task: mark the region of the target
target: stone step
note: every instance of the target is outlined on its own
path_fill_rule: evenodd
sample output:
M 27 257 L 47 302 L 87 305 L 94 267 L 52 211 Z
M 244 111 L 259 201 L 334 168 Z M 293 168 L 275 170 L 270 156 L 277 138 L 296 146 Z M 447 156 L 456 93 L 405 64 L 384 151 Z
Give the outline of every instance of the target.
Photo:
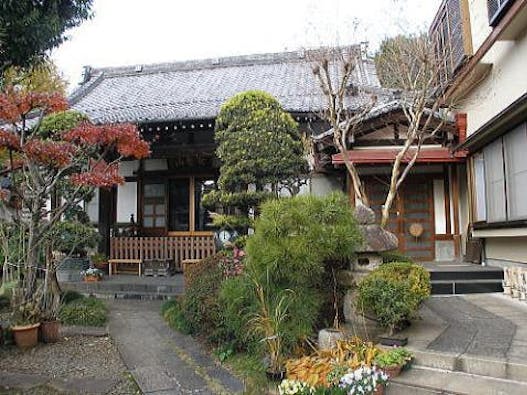
M 93 296 L 97 298 L 104 299 L 117 299 L 140 300 L 161 300 L 161 301 L 173 299 L 179 295 L 171 293 L 160 293 L 138 292 L 123 292 L 125 291 L 115 292 L 94 291 L 76 290 L 86 296 Z
M 527 386 L 527 363 L 520 361 L 515 361 L 503 359 L 494 359 L 469 355 L 460 355 L 451 353 L 419 350 L 408 347 L 415 354 L 415 364 L 421 367 L 466 374 L 482 376 L 498 379 L 522 382 Z M 527 394 L 526 390 L 523 394 Z
M 61 284 L 62 288 L 68 290 L 74 290 L 83 294 L 90 295 L 90 294 L 104 298 L 138 299 L 151 300 L 163 300 L 172 298 L 183 294 L 184 288 L 182 284 L 176 284 L 137 283 L 129 282 L 128 283 L 107 281 L 94 282 L 96 283 L 72 282 L 66 282 Z
M 387 387 L 386 392 L 387 395 L 433 395 L 437 394 L 452 395 L 467 395 L 471 394 L 484 395 L 522 395 L 527 394 L 527 383 L 517 381 L 451 371 L 425 367 L 417 365 L 393 379 Z
M 430 275 L 431 281 L 450 280 L 502 280 L 504 275 L 503 273 L 503 269 L 499 268 L 495 268 L 485 267 L 478 266 L 477 269 L 460 269 L 454 270 L 450 269 L 442 270 L 431 270 Z
M 431 280 L 432 291 L 432 295 L 452 295 L 459 294 L 484 293 L 503 292 L 502 279 L 460 279 L 458 280 Z

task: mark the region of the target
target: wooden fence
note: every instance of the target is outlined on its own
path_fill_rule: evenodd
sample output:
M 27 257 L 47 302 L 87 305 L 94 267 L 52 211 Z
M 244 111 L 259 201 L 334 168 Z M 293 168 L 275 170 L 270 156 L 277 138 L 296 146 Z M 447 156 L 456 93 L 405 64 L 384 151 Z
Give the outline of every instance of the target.
M 177 235 L 179 236 L 157 237 L 111 237 L 110 242 L 110 260 L 125 261 L 168 260 L 173 260 L 178 271 L 182 270 L 182 261 L 188 259 L 202 259 L 214 254 L 216 250 L 213 235 Z

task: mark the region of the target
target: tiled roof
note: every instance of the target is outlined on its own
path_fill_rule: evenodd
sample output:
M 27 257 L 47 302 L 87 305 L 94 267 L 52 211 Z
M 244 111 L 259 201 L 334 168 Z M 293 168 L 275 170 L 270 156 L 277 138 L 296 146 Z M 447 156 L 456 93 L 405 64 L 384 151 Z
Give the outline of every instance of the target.
M 94 69 L 88 67 L 85 82 L 69 97 L 73 108 L 86 114 L 96 123 L 166 121 L 214 118 L 225 101 L 237 93 L 249 90 L 262 90 L 274 95 L 288 112 L 315 113 L 323 110 L 325 101 L 304 51 L 254 55 L 140 66 Z M 363 60 L 353 77 L 353 83 L 374 88 L 380 87 L 372 60 Z M 354 97 L 349 101 L 350 108 L 358 107 L 365 100 L 370 98 Z

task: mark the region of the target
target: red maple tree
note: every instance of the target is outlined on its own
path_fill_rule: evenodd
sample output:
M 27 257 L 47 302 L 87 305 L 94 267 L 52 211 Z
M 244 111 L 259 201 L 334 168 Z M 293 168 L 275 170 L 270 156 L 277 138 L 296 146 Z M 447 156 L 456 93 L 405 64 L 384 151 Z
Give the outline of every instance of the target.
M 143 139 L 135 125 L 128 124 L 95 125 L 85 120 L 68 130 L 42 130 L 43 119 L 47 116 L 60 114 L 68 108 L 67 100 L 58 93 L 36 93 L 19 91 L 11 85 L 0 92 L 0 150 L 4 159 L 0 164 L 0 174 L 8 180 L 0 191 L 0 207 L 4 207 L 0 215 L 0 224 L 17 226 L 24 232 L 24 257 L 21 263 L 24 276 L 20 288 L 22 296 L 21 304 L 30 300 L 36 289 L 36 270 L 45 247 L 46 241 L 67 210 L 79 204 L 98 187 L 110 188 L 125 181 L 119 173 L 118 163 L 125 158 L 142 159 L 150 155 L 150 144 Z M 58 206 L 49 208 L 48 201 L 58 188 L 67 189 L 68 193 L 61 196 Z M 48 272 L 54 272 L 54 267 L 47 267 Z

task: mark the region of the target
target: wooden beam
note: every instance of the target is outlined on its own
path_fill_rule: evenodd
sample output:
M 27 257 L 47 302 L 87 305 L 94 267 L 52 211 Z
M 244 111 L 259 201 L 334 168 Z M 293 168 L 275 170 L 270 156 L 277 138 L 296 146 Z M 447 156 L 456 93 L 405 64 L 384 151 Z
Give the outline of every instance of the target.
M 351 150 L 346 152 L 349 157 L 355 164 L 374 164 L 387 163 L 392 164 L 400 150 L 396 148 L 380 148 L 378 149 L 371 149 Z M 417 163 L 450 163 L 465 162 L 467 153 L 463 151 L 453 153 L 446 147 L 421 149 L 417 159 Z M 338 165 L 345 164 L 341 153 L 337 153 L 332 156 L 332 163 Z M 403 160 L 406 163 L 410 161 L 415 151 L 410 149 Z

